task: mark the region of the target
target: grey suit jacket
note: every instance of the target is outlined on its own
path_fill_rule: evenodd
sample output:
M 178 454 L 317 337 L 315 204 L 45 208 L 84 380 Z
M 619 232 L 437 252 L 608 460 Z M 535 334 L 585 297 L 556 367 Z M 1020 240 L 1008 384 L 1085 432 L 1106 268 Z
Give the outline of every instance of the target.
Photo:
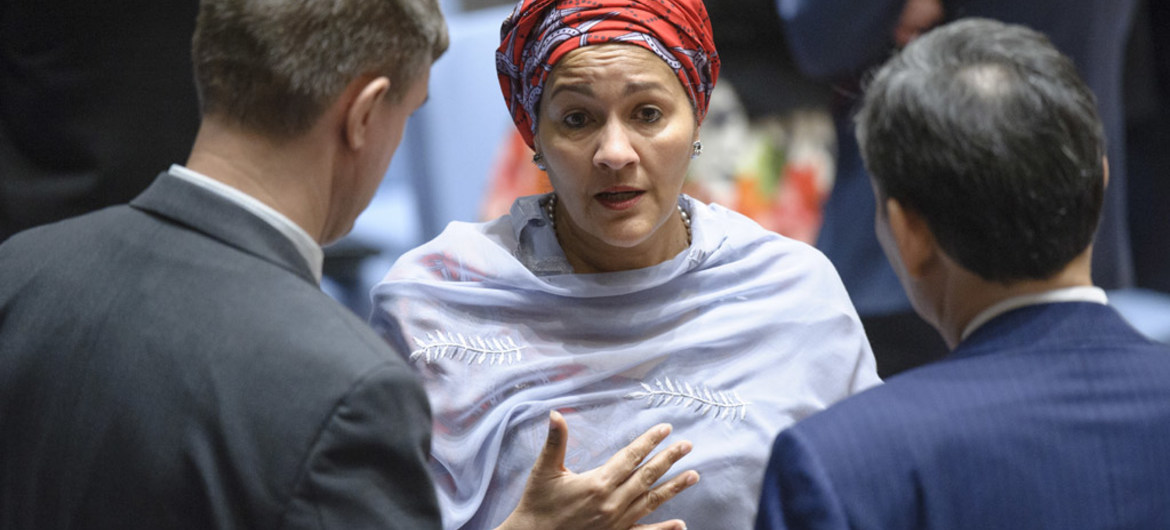
M 18 234 L 0 247 L 0 528 L 438 528 L 439 513 L 426 467 L 431 419 L 426 397 L 408 365 L 359 319 L 320 291 L 301 257 L 288 240 L 258 218 L 214 194 L 165 174 L 128 206 L 115 207 Z

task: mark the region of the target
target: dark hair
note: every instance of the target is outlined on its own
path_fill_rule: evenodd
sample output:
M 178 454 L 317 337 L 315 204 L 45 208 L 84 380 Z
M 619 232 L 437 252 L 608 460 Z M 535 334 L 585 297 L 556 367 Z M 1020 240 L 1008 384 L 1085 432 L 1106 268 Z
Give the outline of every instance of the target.
M 292 138 L 308 130 L 353 79 L 369 74 L 386 76 L 392 81 L 388 97 L 397 102 L 417 77 L 448 47 L 447 31 L 436 0 L 202 0 L 191 50 L 203 114 L 223 117 L 246 128 L 277 138 Z
M 1044 35 L 1024 27 L 983 19 L 965 19 L 936 29 L 916 40 L 883 66 L 870 81 L 857 121 L 857 135 L 867 167 L 874 179 L 882 212 L 887 197 L 922 215 L 941 248 L 960 264 L 986 280 L 1004 282 L 1051 277 L 1087 248 L 1097 225 L 1104 191 L 1104 135 L 1092 92 L 1080 78 L 1071 60 L 1060 53 Z

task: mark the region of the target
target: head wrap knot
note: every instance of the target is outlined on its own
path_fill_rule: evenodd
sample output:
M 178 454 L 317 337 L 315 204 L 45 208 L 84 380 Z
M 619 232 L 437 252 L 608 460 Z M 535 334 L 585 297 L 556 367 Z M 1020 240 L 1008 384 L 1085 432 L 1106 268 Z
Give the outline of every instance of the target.
M 528 145 L 532 148 L 536 125 L 537 108 L 545 82 L 554 65 L 569 52 L 579 47 L 608 43 L 625 43 L 643 47 L 662 59 L 675 73 L 695 108 L 697 119 L 702 122 L 720 67 L 708 14 L 701 0 L 521 0 L 501 27 L 501 44 L 496 53 L 496 65 L 503 94 L 516 126 Z

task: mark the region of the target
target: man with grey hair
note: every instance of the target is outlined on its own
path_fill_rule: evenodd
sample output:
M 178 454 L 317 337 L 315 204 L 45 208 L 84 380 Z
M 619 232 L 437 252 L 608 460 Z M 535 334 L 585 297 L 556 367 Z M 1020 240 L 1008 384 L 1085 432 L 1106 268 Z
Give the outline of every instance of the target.
M 917 312 L 937 330 L 952 351 L 940 361 L 904 372 L 797 424 L 778 435 L 765 476 L 757 529 L 1159 528 L 1170 521 L 1170 389 L 1170 348 L 1139 335 L 1107 302 L 1104 292 L 1091 283 L 1090 256 L 1108 179 L 1104 132 L 1092 94 L 1072 63 L 1044 35 L 1024 27 L 974 17 L 943 26 L 914 41 L 881 68 L 868 87 L 857 120 L 857 135 L 877 200 L 877 237 Z
M 447 47 L 446 26 L 435 0 L 348 0 L 281 2 L 253 0 L 204 0 L 200 6 L 192 54 L 204 118 L 186 165 L 174 165 L 131 203 L 16 234 L 0 250 L 0 528 L 438 528 L 440 516 L 427 471 L 430 419 L 426 398 L 409 367 L 366 325 L 320 290 L 322 246 L 346 234 L 377 188 L 410 115 L 426 98 L 430 65 Z

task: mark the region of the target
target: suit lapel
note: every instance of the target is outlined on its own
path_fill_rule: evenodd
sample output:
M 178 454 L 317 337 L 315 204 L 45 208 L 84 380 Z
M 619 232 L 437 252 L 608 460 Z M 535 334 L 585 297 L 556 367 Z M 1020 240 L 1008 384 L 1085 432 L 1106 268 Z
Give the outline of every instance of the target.
M 282 267 L 316 285 L 314 277 L 305 260 L 286 237 L 267 223 L 234 203 L 209 191 L 163 172 L 147 189 L 130 203 L 131 207 L 155 214 L 191 228 L 235 248 Z

